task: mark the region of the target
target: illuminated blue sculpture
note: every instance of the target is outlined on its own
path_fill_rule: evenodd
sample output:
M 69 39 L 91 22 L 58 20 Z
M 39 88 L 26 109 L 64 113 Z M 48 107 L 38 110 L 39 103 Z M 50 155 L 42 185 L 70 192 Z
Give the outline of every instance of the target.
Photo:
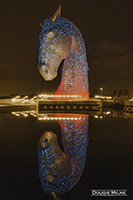
M 64 61 L 62 71 L 61 82 L 54 95 L 73 95 L 73 100 L 79 99 L 80 94 L 82 100 L 88 100 L 88 66 L 86 56 L 86 52 L 85 45 L 84 41 L 80 32 L 73 23 L 62 17 L 60 17 L 61 13 L 61 5 L 59 7 L 53 16 L 45 20 L 42 27 L 39 37 L 40 46 L 39 47 L 38 68 L 40 73 L 46 81 L 50 81 L 54 79 L 57 75 L 57 71 L 60 64 L 64 58 Z M 58 97 L 54 97 L 54 99 L 58 100 Z M 64 100 L 63 96 L 61 100 Z M 66 97 L 66 100 L 70 98 Z
M 38 151 L 39 171 L 39 177 L 42 184 L 43 188 L 46 193 L 58 194 L 62 194 L 66 192 L 72 188 L 77 182 L 80 178 L 84 169 L 86 159 L 86 155 L 88 140 L 88 116 L 82 115 L 81 114 L 81 119 L 76 121 L 72 121 L 66 120 L 59 121 L 61 128 L 62 140 L 64 152 L 61 150 L 57 142 L 57 136 L 53 133 L 51 131 L 47 131 L 43 134 L 38 143 Z

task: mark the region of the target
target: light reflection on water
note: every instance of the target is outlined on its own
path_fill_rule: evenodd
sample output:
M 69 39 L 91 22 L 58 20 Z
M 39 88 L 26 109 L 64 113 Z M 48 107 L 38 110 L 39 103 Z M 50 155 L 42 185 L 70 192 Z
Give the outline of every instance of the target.
M 61 181 L 63 177 L 67 186 L 66 189 L 65 194 L 61 195 L 61 199 L 83 199 L 87 200 L 88 198 L 92 199 L 95 197 L 91 197 L 91 189 L 127 189 L 128 196 L 132 196 L 132 187 L 133 183 L 132 170 L 132 164 L 131 166 L 133 151 L 133 118 L 132 113 L 126 113 L 108 110 L 99 116 L 95 115 L 89 117 L 90 125 L 87 125 L 87 116 L 85 116 L 85 120 L 83 120 L 84 115 L 58 115 L 46 114 L 43 116 L 44 120 L 38 120 L 38 117 L 35 111 L 31 111 L 15 112 L 11 114 L 0 114 L 0 128 L 1 132 L 0 151 L 2 167 L 1 168 L 1 182 L 0 182 L 2 190 L 1 197 L 2 200 L 11 199 L 11 195 L 14 200 L 23 199 L 41 199 L 50 199 L 50 197 L 45 194 L 43 190 L 45 186 L 43 171 L 40 176 L 42 187 L 38 177 L 39 166 L 43 163 L 38 164 L 37 143 L 45 131 L 51 131 L 57 135 L 57 143 L 53 146 L 58 147 L 62 156 L 63 152 L 69 157 L 59 164 L 59 168 L 55 165 L 54 159 L 57 160 L 59 158 L 54 149 L 52 149 L 54 153 L 52 154 L 54 158 L 52 162 L 52 169 L 50 165 L 44 170 L 51 171 L 47 173 L 46 180 L 54 180 L 57 184 L 53 184 L 53 188 L 56 188 L 56 192 L 61 193 L 58 189 L 57 185 L 63 185 Z M 75 174 L 75 180 L 72 176 L 72 168 Z M 66 166 L 65 172 L 59 170 Z M 89 143 L 87 143 L 88 135 L 89 133 Z M 61 186 L 59 190 L 63 190 L 63 186 Z M 45 192 L 53 191 L 47 189 Z M 90 129 L 88 134 L 87 126 Z M 85 155 L 86 149 L 87 147 L 87 155 Z M 74 166 L 78 167 L 74 171 Z M 59 171 L 58 176 L 55 172 Z M 58 157 L 54 157 L 55 153 Z M 68 180 L 70 176 L 72 180 Z M 79 134 L 83 132 L 85 134 Z
M 57 142 L 57 139 L 54 134 L 50 131 L 46 131 L 41 137 L 38 143 L 39 170 L 39 177 L 45 192 L 47 193 L 56 192 L 57 194 L 61 194 L 65 193 L 73 187 L 77 182 L 81 176 L 84 169 L 86 159 L 86 155 L 88 140 L 88 115 L 82 115 L 76 117 L 78 120 L 75 121 L 75 116 L 69 114 L 64 116 L 56 114 L 56 117 L 60 119 L 59 122 L 61 129 L 61 136 L 63 145 L 64 153 L 60 148 Z M 71 121 L 68 119 L 73 119 Z
M 39 113 L 35 110 L 29 110 L 27 111 L 18 111 L 12 112 L 12 115 L 15 115 L 17 117 L 21 116 L 28 117 L 30 115 L 34 117 L 37 117 L 38 120 L 44 120 L 42 121 L 47 120 L 45 121 L 51 120 L 49 121 L 58 120 L 77 120 L 81 119 L 81 118 L 80 114 L 70 115 L 71 114 L 67 115 L 68 114 L 60 115 L 62 114 L 55 115 L 48 113 Z M 123 112 L 123 110 L 119 111 L 106 109 L 104 110 L 103 111 L 103 112 L 97 114 L 96 112 L 89 114 L 87 115 L 91 116 L 90 115 L 94 117 L 95 118 L 100 118 L 100 119 L 108 117 L 113 117 L 117 118 L 118 117 L 127 119 L 131 119 L 132 121 L 133 117 L 133 113 L 127 112 Z

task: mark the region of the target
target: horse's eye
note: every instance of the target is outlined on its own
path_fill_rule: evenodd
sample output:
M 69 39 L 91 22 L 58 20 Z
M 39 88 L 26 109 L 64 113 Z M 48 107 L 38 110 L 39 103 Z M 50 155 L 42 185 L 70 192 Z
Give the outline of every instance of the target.
M 48 73 L 48 71 L 46 67 L 45 68 L 45 72 Z
M 43 61 L 41 61 L 41 65 L 45 65 L 45 60 Z
M 45 142 L 45 146 L 47 144 L 48 140 L 46 137 Z
M 54 36 L 55 34 L 55 32 L 51 31 L 48 33 L 47 32 L 47 37 L 50 38 Z

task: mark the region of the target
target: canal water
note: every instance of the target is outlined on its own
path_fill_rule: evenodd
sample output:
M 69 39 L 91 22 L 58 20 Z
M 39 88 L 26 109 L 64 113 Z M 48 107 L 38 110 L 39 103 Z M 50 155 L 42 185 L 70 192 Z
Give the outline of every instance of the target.
M 59 186 L 65 193 L 60 195 L 60 199 L 65 200 L 95 199 L 95 196 L 91 196 L 94 190 L 126 190 L 127 197 L 118 196 L 116 197 L 104 197 L 104 199 L 133 199 L 133 118 L 132 114 L 112 112 L 113 111 L 108 111 L 99 115 L 90 116 L 78 114 L 79 115 L 55 115 L 53 116 L 46 114 L 41 117 L 37 117 L 35 112 L 17 112 L 0 114 L 0 183 L 1 189 L 0 196 L 0 200 L 7 200 L 11 199 L 16 200 L 49 200 L 53 198 L 45 193 L 49 189 L 51 182 L 54 181 L 57 186 L 50 186 L 58 189 Z M 38 158 L 44 155 L 40 155 L 39 154 L 39 147 L 38 142 L 45 131 L 51 131 L 57 135 L 57 141 L 62 151 L 65 149 L 65 153 L 68 154 L 68 161 L 61 161 L 59 165 L 59 169 L 54 168 L 53 171 L 48 172 L 49 168 L 53 166 L 56 162 L 52 165 L 50 165 L 49 161 L 43 163 L 43 160 L 38 162 Z M 52 153 L 53 159 L 55 159 L 56 149 L 52 147 Z M 64 183 L 59 183 L 62 177 L 66 177 Z M 46 184 L 44 177 L 46 174 L 46 180 L 50 182 L 50 184 Z M 103 196 L 98 195 L 96 199 L 103 199 Z M 51 176 L 47 173 L 53 173 L 54 169 L 56 173 Z M 73 174 L 71 174 L 69 167 L 73 169 Z M 61 159 L 57 154 L 57 160 Z M 44 174 L 40 171 L 44 168 Z M 56 179 L 52 178 L 55 174 Z M 41 154 L 42 150 L 41 148 L 40 153 Z M 51 159 L 50 157 L 45 159 Z M 46 191 L 44 192 L 44 186 Z

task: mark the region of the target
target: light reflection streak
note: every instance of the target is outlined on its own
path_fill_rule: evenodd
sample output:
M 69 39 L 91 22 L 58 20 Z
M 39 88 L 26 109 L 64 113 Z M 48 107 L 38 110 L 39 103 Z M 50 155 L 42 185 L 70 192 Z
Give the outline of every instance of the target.
M 60 121 L 65 120 L 73 121 L 80 120 L 81 120 L 81 116 L 79 116 L 83 114 L 76 115 L 76 114 L 70 117 L 70 115 L 64 114 L 66 115 L 58 114 L 58 116 L 55 114 L 39 113 L 35 111 L 37 110 L 32 110 L 30 111 L 13 111 L 11 114 L 17 117 L 22 116 L 26 118 L 27 117 L 31 115 L 32 116 L 36 118 L 41 121 L 47 121 L 62 120 Z M 124 118 L 129 114 L 129 117 L 127 117 L 133 119 L 133 113 L 129 113 L 123 111 L 119 112 L 118 112 L 114 110 L 109 110 L 111 111 L 107 110 L 109 111 L 105 111 L 102 113 L 99 114 L 101 115 L 95 115 L 95 111 L 93 115 L 92 114 L 90 115 L 96 119 L 102 119 L 108 117 L 120 117 Z
M 30 115 L 34 117 L 37 117 L 36 112 L 37 111 L 19 111 L 15 112 L 10 113 L 14 115 L 17 117 L 21 116 L 28 117 Z

